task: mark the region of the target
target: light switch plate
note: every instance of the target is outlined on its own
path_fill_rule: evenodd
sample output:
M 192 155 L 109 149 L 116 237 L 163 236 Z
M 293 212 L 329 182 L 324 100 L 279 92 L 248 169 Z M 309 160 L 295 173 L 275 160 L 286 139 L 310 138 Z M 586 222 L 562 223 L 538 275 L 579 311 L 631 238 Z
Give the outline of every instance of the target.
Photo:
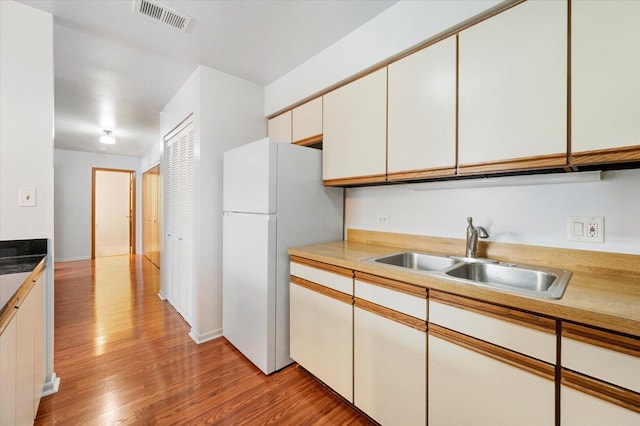
M 19 190 L 19 195 L 18 206 L 23 207 L 36 207 L 36 187 L 20 187 Z
M 568 240 L 571 241 L 602 243 L 604 242 L 604 217 L 582 216 L 580 217 L 568 217 Z

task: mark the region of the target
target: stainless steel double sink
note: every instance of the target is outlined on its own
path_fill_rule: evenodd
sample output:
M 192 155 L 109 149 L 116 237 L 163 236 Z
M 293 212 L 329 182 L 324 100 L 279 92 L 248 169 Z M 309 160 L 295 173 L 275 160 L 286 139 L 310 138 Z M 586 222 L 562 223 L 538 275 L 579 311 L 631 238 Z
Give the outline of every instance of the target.
M 560 299 L 564 293 L 572 274 L 570 271 L 560 269 L 500 262 L 491 259 L 458 257 L 416 252 L 402 252 L 362 260 L 372 263 L 428 275 L 437 276 L 457 282 L 463 283 L 540 298 L 551 299 Z

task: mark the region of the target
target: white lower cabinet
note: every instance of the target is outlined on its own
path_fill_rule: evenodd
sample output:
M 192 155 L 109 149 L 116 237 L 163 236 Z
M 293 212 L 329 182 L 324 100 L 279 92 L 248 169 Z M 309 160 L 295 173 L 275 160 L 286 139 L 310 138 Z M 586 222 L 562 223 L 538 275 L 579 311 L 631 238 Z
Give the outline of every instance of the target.
M 292 255 L 290 286 L 290 356 L 300 365 L 381 425 L 489 425 L 640 426 L 640 338 L 562 321 L 561 337 L 558 333 L 559 319 L 433 290 L 390 279 L 298 257 Z M 2 378 L 11 360 L 4 353 L 0 363 Z M 0 350 L 4 350 L 4 336 Z
M 34 412 L 34 418 L 37 413 L 46 378 L 46 297 L 45 274 L 41 273 L 32 289 L 32 295 L 35 307 L 34 312 Z
M 429 405 L 428 403 L 429 425 L 553 425 L 555 420 L 555 385 L 552 373 L 544 377 L 531 373 L 523 366 L 514 365 L 505 358 L 477 352 L 462 342 L 456 343 L 440 338 L 437 334 L 430 331 L 428 341 L 429 352 L 428 391 Z
M 337 268 L 332 271 L 322 269 L 320 265 L 313 266 L 292 262 L 290 284 L 290 357 L 300 365 L 350 402 L 353 402 L 353 283 L 352 272 L 348 270 L 336 272 Z M 335 290 L 336 287 L 344 291 Z
M 35 378 L 35 314 L 36 304 L 34 286 L 21 304 L 16 315 L 17 325 L 17 343 L 16 347 L 17 353 L 16 384 L 16 425 L 32 424 L 35 414 L 34 408 L 35 404 L 34 394 Z
M 16 347 L 17 337 L 17 322 L 14 316 L 7 325 L 0 335 L 0 425 L 10 425 L 15 424 L 16 414 L 16 377 L 17 355 Z
M 619 426 L 640 425 L 640 339 L 570 323 L 562 323 L 562 358 L 560 406 L 561 424 L 571 426 L 583 426 L 609 424 Z
M 24 299 L 0 335 L 0 425 L 28 425 L 33 424 L 42 394 L 45 378 L 45 364 L 46 360 L 45 349 L 45 274 L 43 271 L 34 282 L 30 290 L 23 295 Z
M 354 405 L 378 422 L 383 425 L 426 425 L 426 379 L 427 375 L 426 340 L 426 289 L 416 288 L 414 293 L 406 293 L 393 288 L 395 282 L 356 272 L 354 319 Z M 412 307 L 417 307 L 419 318 L 406 314 L 412 312 Z
M 555 425 L 555 365 L 533 357 L 526 350 L 528 339 L 537 335 L 538 329 L 531 329 L 531 335 L 524 326 L 519 338 L 510 332 L 513 325 L 521 326 L 519 316 L 530 314 L 463 298 L 430 292 L 429 298 L 428 377 L 428 423 L 432 425 Z M 554 320 L 547 318 L 532 319 L 538 328 L 548 335 L 547 348 L 542 348 L 541 354 L 555 349 L 556 342 Z M 506 347 L 496 345 L 493 340 L 501 340 Z M 475 318 L 466 317 L 466 313 L 474 313 Z M 498 322 L 488 321 L 483 325 L 484 320 L 489 318 Z M 543 338 L 537 345 L 545 345 Z M 473 327 L 466 328 L 471 320 Z M 515 351 L 516 347 L 525 353 Z M 476 331 L 471 330 L 479 326 Z
M 640 413 L 637 411 L 640 407 L 636 402 L 636 411 L 607 401 L 599 397 L 593 396 L 586 392 L 577 390 L 565 385 L 561 386 L 561 419 L 560 424 L 564 426 L 599 426 L 604 425 L 627 426 L 636 426 L 640 424 Z

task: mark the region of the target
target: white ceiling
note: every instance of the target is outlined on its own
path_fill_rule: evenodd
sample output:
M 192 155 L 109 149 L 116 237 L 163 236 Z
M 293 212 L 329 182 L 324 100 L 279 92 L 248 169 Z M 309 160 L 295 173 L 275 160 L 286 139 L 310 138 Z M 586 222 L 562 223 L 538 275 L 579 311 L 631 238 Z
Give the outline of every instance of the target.
M 159 139 L 159 113 L 199 63 L 263 85 L 275 80 L 393 5 L 396 0 L 161 0 L 162 4 L 192 17 L 190 27 L 183 33 L 145 16 L 132 12 L 133 0 L 17 0 L 23 3 L 54 14 L 55 112 L 55 148 L 140 156 Z M 112 146 L 101 145 L 98 140 L 101 129 L 111 129 L 118 142 Z

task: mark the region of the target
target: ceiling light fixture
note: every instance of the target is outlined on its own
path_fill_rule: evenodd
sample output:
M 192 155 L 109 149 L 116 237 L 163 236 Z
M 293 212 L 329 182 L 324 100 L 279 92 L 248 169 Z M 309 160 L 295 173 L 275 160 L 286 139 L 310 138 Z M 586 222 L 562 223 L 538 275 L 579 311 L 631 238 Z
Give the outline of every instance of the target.
M 116 139 L 112 136 L 111 135 L 112 131 L 110 130 L 105 130 L 107 129 L 103 130 L 104 134 L 100 136 L 99 141 L 104 144 L 107 144 L 112 145 L 116 143 Z

